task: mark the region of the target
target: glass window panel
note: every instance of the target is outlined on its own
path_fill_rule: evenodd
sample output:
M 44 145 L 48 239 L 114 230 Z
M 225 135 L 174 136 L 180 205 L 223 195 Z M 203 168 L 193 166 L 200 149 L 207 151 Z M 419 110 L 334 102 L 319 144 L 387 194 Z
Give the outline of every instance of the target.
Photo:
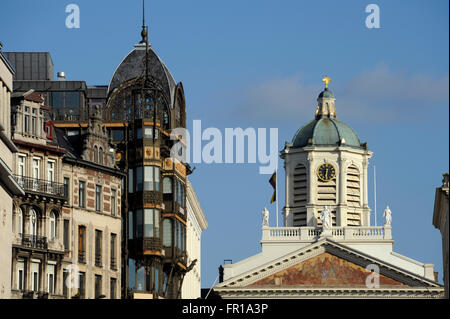
M 160 190 L 160 168 L 158 167 L 154 167 L 155 172 L 154 176 L 155 184 L 155 190 L 158 191 Z
M 160 237 L 159 227 L 160 223 L 160 211 L 156 209 L 154 210 L 155 214 L 154 218 L 155 228 L 155 237 L 158 238 Z
M 85 182 L 83 181 L 79 181 L 79 207 L 85 207 Z
M 134 212 L 130 211 L 128 213 L 128 239 L 132 239 L 134 238 L 133 229 L 133 213 Z
M 152 131 L 153 133 L 153 128 L 145 128 L 144 133 L 144 138 L 152 138 L 153 136 Z
M 145 291 L 145 269 L 142 265 L 137 271 L 136 286 L 136 290 L 141 291 Z
M 116 214 L 116 191 L 115 189 L 111 189 L 111 215 L 115 216 Z
M 128 270 L 129 268 L 128 277 L 129 281 L 128 286 L 129 289 L 134 290 L 136 289 L 136 275 L 135 260 L 130 258 L 129 260 L 128 258 Z
M 65 250 L 69 250 L 70 246 L 69 240 L 70 236 L 69 229 L 69 220 L 64 220 L 64 246 Z
M 114 141 L 123 141 L 124 139 L 124 133 L 123 129 L 113 129 L 112 132 L 112 137 Z
M 152 209 L 144 209 L 144 237 L 153 237 L 154 233 L 153 228 L 154 221 L 153 223 L 153 214 L 154 210 Z
M 136 191 L 142 191 L 143 181 L 142 170 L 142 166 L 136 168 Z
M 50 214 L 50 226 L 49 239 L 51 240 L 55 237 L 56 227 L 56 222 L 55 213 L 52 211 Z
M 68 107 L 79 107 L 80 105 L 80 93 L 78 92 L 65 92 L 65 106 Z
M 171 194 L 172 192 L 172 179 L 169 177 L 165 177 L 163 180 L 163 193 L 166 194 Z
M 153 167 L 151 166 L 145 166 L 144 169 L 144 190 L 152 190 L 154 189 L 153 184 Z
M 136 211 L 136 238 L 142 238 L 142 231 L 143 225 L 142 214 L 142 210 L 140 209 Z
M 52 105 L 51 103 L 52 108 L 60 108 L 64 107 L 63 94 L 63 92 L 53 92 L 51 93 L 52 99 Z
M 95 203 L 96 207 L 96 211 L 101 211 L 101 186 L 97 185 L 96 184 Z
M 154 269 L 154 278 L 155 290 L 158 294 L 159 292 L 159 268 L 157 264 Z
M 136 131 L 136 138 L 138 139 L 142 139 L 142 128 L 137 128 Z
M 133 193 L 134 191 L 133 177 L 134 173 L 133 175 L 133 170 L 131 167 L 128 171 L 128 191 L 129 193 Z
M 168 247 L 172 246 L 172 221 L 169 219 L 164 219 L 163 224 L 163 245 Z

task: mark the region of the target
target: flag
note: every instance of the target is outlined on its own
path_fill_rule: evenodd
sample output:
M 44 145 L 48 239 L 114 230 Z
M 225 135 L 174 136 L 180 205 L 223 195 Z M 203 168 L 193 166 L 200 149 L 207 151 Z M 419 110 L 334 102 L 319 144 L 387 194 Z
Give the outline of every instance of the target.
M 276 201 L 276 171 L 275 171 L 269 180 L 269 182 L 272 186 L 274 188 L 274 192 L 271 199 L 270 203 L 274 203 L 272 202 Z

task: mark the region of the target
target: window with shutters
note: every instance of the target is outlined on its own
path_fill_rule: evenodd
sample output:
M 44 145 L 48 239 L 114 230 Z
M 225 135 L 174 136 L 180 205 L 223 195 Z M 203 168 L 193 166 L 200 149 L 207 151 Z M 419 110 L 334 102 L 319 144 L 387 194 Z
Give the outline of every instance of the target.
M 306 226 L 307 223 L 306 218 L 307 190 L 308 192 L 307 181 L 307 177 L 306 168 L 303 164 L 299 164 L 294 168 L 293 185 L 293 206 L 294 210 L 293 217 L 293 225 L 298 227 L 299 226 Z
M 347 174 L 346 178 L 347 186 L 346 192 L 348 209 L 347 214 L 347 224 L 350 226 L 361 226 L 361 221 L 360 214 L 351 208 L 361 208 L 360 178 L 360 174 L 358 168 L 354 165 L 352 165 L 347 168 Z

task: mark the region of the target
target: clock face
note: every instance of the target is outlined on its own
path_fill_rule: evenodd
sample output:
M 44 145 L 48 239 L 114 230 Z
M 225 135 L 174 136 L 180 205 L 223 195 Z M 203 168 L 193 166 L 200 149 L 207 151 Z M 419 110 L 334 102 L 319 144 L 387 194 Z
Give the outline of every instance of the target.
M 321 164 L 318 168 L 318 172 L 317 173 L 320 180 L 327 182 L 331 180 L 336 176 L 336 172 L 335 168 L 332 164 L 328 163 L 323 163 L 325 164 Z

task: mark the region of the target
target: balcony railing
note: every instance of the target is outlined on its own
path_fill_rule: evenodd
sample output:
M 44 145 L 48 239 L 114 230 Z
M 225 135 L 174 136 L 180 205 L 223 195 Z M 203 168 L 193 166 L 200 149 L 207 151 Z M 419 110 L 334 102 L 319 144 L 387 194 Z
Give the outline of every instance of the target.
M 111 257 L 110 268 L 113 270 L 117 270 L 117 266 L 116 259 L 115 257 Z
M 79 251 L 78 256 L 78 262 L 81 263 L 86 263 L 86 258 L 85 253 L 86 252 L 82 251 L 83 252 Z
M 100 267 L 102 267 L 102 255 L 100 254 L 95 254 L 95 266 Z
M 67 197 L 68 195 L 67 189 L 64 184 L 50 181 L 48 181 L 16 175 L 15 177 L 19 185 L 20 185 L 27 191 L 42 193 L 47 195 L 51 195 L 61 197 Z
M 22 239 L 22 245 L 27 247 L 43 249 L 47 249 L 47 239 L 48 238 L 34 235 L 22 235 L 24 234 L 21 235 Z

